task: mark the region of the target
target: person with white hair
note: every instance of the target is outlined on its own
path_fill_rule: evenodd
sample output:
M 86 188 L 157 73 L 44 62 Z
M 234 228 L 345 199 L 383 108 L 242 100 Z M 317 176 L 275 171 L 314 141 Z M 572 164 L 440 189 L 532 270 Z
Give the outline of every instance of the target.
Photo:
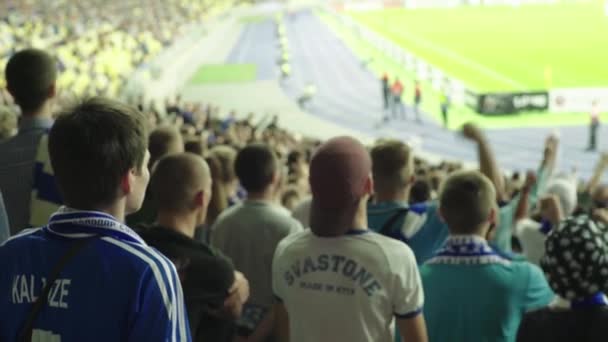
M 522 219 L 517 222 L 515 232 L 521 243 L 523 255 L 532 263 L 539 265 L 541 259 L 545 252 L 545 241 L 548 233 L 564 219 L 572 215 L 578 206 L 577 197 L 577 182 L 574 177 L 564 176 L 555 176 L 547 185 L 544 196 L 540 200 L 537 212 L 535 216 L 536 220 L 529 218 Z
M 605 233 L 607 226 L 585 215 L 569 217 L 551 231 L 546 240 L 547 250 L 541 261 L 541 266 L 552 289 L 559 296 L 557 300 L 547 307 L 526 314 L 519 327 L 517 342 L 546 341 L 558 342 L 567 341 L 587 342 L 596 341 L 605 341 L 605 327 L 608 322 L 608 299 L 605 295 L 608 291 L 608 237 Z

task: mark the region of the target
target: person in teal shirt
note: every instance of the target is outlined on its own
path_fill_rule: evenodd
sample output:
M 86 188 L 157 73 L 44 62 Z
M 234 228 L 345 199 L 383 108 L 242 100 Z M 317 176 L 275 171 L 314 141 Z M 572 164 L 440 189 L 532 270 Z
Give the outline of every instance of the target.
M 548 284 L 540 268 L 528 262 L 512 260 L 487 243 L 487 238 L 493 234 L 493 228 L 497 221 L 498 211 L 494 199 L 496 195 L 493 185 L 488 178 L 475 171 L 456 172 L 446 180 L 440 196 L 440 213 L 448 226 L 450 234 L 443 248 L 432 258 L 420 268 L 425 296 L 424 314 L 426 319 L 430 342 L 514 342 L 521 319 L 526 312 L 546 306 L 554 300 L 555 296 Z
M 413 250 L 419 265 L 431 258 L 443 245 L 448 236 L 448 227 L 440 218 L 436 203 L 432 202 L 410 205 L 408 203 L 410 189 L 415 180 L 413 154 L 412 150 L 403 142 L 396 140 L 384 140 L 377 143 L 370 152 L 373 164 L 374 198 L 368 206 L 368 222 L 371 229 L 404 242 Z M 528 193 L 509 199 L 504 190 L 504 180 L 489 144 L 480 129 L 472 125 L 465 125 L 463 135 L 476 144 L 478 148 L 480 169 L 482 173 L 490 178 L 496 189 L 496 203 L 501 203 L 498 220 L 491 244 L 504 253 L 511 253 L 511 240 L 514 218 L 523 195 L 525 198 L 525 205 L 531 207 L 536 203 L 546 184 L 547 179 L 553 168 L 557 146 L 557 139 L 548 139 L 542 163 L 536 175 L 537 182 Z

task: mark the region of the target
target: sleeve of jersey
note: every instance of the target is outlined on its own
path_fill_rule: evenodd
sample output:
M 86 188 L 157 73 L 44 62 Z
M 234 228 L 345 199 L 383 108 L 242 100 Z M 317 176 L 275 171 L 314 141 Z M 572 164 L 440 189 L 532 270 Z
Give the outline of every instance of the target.
M 407 246 L 399 245 L 392 248 L 399 248 L 398 253 L 392 253 L 392 258 L 389 262 L 393 271 L 392 278 L 393 276 L 392 292 L 390 296 L 393 302 L 393 307 L 394 313 L 397 318 L 406 319 L 413 318 L 422 312 L 424 300 L 423 289 L 421 279 L 414 254 Z
M 284 278 L 281 274 L 281 262 L 280 262 L 283 250 L 284 243 L 282 241 L 277 247 L 274 254 L 272 264 L 272 286 L 273 294 L 275 298 L 278 302 L 283 302 L 284 296 L 284 282 L 289 280 L 289 277 Z
M 527 268 L 528 278 L 527 287 L 525 292 L 523 305 L 525 311 L 529 311 L 541 308 L 547 306 L 556 298 L 540 268 L 535 265 L 526 263 L 525 265 Z
M 134 310 L 134 317 L 128 341 L 166 342 L 164 341 L 178 342 L 191 341 L 190 330 L 186 315 L 182 289 L 175 269 L 168 259 L 158 258 L 156 262 L 156 267 L 149 268 L 140 281 L 139 299 Z

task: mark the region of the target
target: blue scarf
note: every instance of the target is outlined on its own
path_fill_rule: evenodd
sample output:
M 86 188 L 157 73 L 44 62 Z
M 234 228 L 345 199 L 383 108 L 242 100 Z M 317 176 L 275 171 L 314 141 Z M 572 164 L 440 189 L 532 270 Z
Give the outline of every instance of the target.
M 144 241 L 130 228 L 116 220 L 113 216 L 102 212 L 90 211 L 79 211 L 65 207 L 61 207 L 56 213 L 52 215 L 47 226 L 42 229 L 48 233 L 67 238 L 84 238 L 97 235 L 102 236 L 109 236 L 124 241 L 146 245 Z
M 608 306 L 608 299 L 604 293 L 599 292 L 594 295 L 581 300 L 575 300 L 570 303 L 571 309 L 582 309 L 586 308 L 595 307 Z
M 510 263 L 510 260 L 501 255 L 492 248 L 484 238 L 474 235 L 450 235 L 443 247 L 437 252 L 436 256 L 429 260 L 428 263 L 433 264 L 493 264 L 497 263 L 506 264 Z

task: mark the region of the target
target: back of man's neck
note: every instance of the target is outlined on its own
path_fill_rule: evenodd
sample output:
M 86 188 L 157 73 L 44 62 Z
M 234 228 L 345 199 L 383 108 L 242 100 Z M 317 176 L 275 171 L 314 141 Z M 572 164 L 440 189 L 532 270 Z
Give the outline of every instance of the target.
M 33 118 L 47 119 L 51 119 L 52 117 L 51 104 L 47 100 L 47 102 L 43 104 L 40 108 L 34 110 L 28 111 L 22 110 L 22 116 L 26 118 L 35 119 Z
M 266 190 L 266 191 L 254 193 L 248 193 L 247 196 L 247 200 L 252 201 L 272 202 L 274 201 L 274 197 L 271 191 Z
M 110 215 L 118 221 L 118 222 L 123 223 L 125 222 L 125 215 L 126 217 L 124 205 L 121 203 L 116 203 L 110 206 L 102 208 L 86 209 L 78 208 L 78 206 L 67 206 L 75 210 L 91 211 L 104 213 Z
M 401 192 L 383 193 L 377 192 L 374 196 L 374 201 L 377 203 L 393 202 L 397 202 L 401 203 L 402 202 L 407 203 L 409 199 L 406 192 Z
M 194 238 L 196 227 L 196 223 L 194 218 L 189 215 L 181 215 L 173 213 L 163 212 L 159 212 L 157 219 L 157 223 L 161 226 L 178 232 L 190 238 Z

